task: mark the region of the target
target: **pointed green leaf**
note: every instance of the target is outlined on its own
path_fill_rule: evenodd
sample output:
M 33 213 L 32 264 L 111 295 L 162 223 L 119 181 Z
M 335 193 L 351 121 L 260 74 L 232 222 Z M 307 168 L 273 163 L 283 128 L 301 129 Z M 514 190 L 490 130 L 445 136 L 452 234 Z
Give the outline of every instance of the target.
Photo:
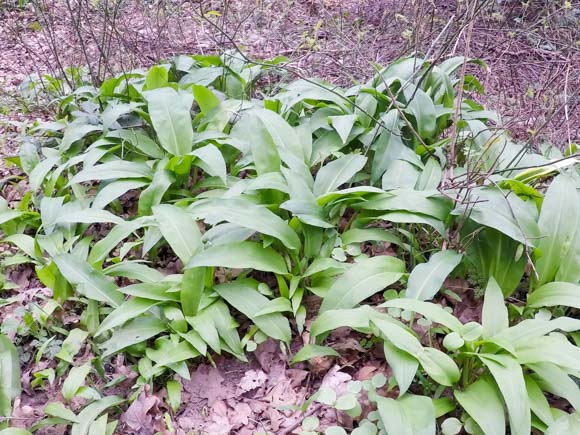
M 333 161 L 323 166 L 318 172 L 314 183 L 313 192 L 315 197 L 319 197 L 333 191 L 350 180 L 363 168 L 367 160 L 363 155 L 350 154 Z
M 508 311 L 504 301 L 504 297 L 501 289 L 493 277 L 491 277 L 485 291 L 484 302 L 482 312 L 482 322 L 484 337 L 492 337 L 495 335 L 508 328 L 509 322 Z
M 550 306 L 565 306 L 580 309 L 580 285 L 566 282 L 552 282 L 543 285 L 535 290 L 528 296 L 527 303 L 528 307 L 536 308 Z
M 77 291 L 88 298 L 101 302 L 105 302 L 114 307 L 116 307 L 122 303 L 124 299 L 123 295 L 118 290 L 114 283 L 102 273 L 89 266 L 89 264 L 72 254 L 59 254 L 53 258 L 59 270 L 68 282 L 77 286 Z
M 454 392 L 456 399 L 463 408 L 469 415 L 479 426 L 485 435 L 505 435 L 506 431 L 503 402 L 499 392 L 491 379 L 487 378 L 483 378 L 468 386 L 464 391 L 456 390 Z
M 190 152 L 193 144 L 193 130 L 190 112 L 193 102 L 193 95 L 189 92 L 178 92 L 169 87 L 161 88 L 144 92 L 143 94 L 148 104 L 149 113 L 151 121 L 159 139 L 161 146 L 170 153 L 176 156 L 183 156 Z
M 350 308 L 354 307 L 362 301 L 395 282 L 401 277 L 405 270 L 405 266 L 403 262 L 395 257 L 387 256 L 380 256 L 362 260 L 354 265 L 341 276 L 337 278 L 335 282 L 328 291 L 324 299 L 320 309 L 321 312 L 341 308 Z
M 194 256 L 201 246 L 201 233 L 196 222 L 188 212 L 181 208 L 167 204 L 164 204 L 153 207 L 153 214 L 159 224 L 159 228 L 165 239 L 171 247 L 176 255 L 180 258 L 184 265 Z
M 463 255 L 451 250 L 445 251 L 440 251 L 432 255 L 427 263 L 420 264 L 414 268 L 409 277 L 408 286 L 406 292 L 406 297 L 417 299 L 423 301 L 432 299 L 439 290 L 447 277 L 460 262 Z
M 281 274 L 287 274 L 286 264 L 282 256 L 270 247 L 264 248 L 261 243 L 243 241 L 222 244 L 208 248 L 193 257 L 187 265 L 188 268 L 193 267 L 206 266 L 223 267 L 243 269 L 247 268 L 276 273 Z

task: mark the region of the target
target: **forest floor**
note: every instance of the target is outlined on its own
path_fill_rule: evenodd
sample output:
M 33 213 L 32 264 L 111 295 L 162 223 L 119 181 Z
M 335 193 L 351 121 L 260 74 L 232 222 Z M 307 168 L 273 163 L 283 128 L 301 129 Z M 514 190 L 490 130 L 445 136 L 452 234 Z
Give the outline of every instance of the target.
M 486 67 L 475 67 L 485 91 L 480 101 L 503 115 L 503 124 L 517 140 L 534 145 L 546 141 L 563 148 L 580 137 L 580 6 L 574 2 L 537 2 L 539 6 L 525 8 L 520 1 L 491 2 L 476 16 L 471 29 L 453 24 L 462 14 L 455 1 L 349 0 L 269 0 L 166 2 L 124 1 L 113 17 L 94 6 L 80 14 L 67 9 L 67 1 L 30 1 L 23 7 L 0 6 L 0 157 L 16 155 L 22 123 L 51 117 L 52 106 L 39 106 L 36 101 L 20 92 L 30 74 L 58 74 L 60 68 L 90 64 L 92 75 L 98 78 L 135 67 L 146 66 L 177 54 L 211 53 L 240 48 L 252 58 L 266 59 L 281 55 L 290 58 L 293 72 L 343 85 L 370 78 L 375 64 L 383 65 L 412 52 L 450 55 L 465 55 L 485 61 Z M 273 340 L 260 345 L 248 365 L 224 356 L 191 369 L 191 381 L 184 382 L 181 410 L 174 421 L 177 433 L 264 433 L 286 434 L 296 430 L 304 416 L 284 405 L 301 403 L 323 384 L 343 389 L 349 379 L 365 380 L 386 370 L 380 349 L 362 347 L 348 332 L 339 331 L 329 340 L 342 356 L 338 359 L 325 358 L 290 367 L 286 356 Z M 21 267 L 8 272 L 20 302 L 0 309 L 1 331 L 20 344 L 25 354 L 22 367 L 24 394 L 15 407 L 15 421 L 26 428 L 39 419 L 46 403 L 60 399 L 60 384 L 39 391 L 31 386 L 35 372 L 50 368 L 51 361 L 34 362 L 34 332 L 25 322 L 31 306 L 48 295 L 31 268 Z M 122 433 L 151 434 L 164 427 L 165 390 L 149 394 L 143 393 L 122 416 Z M 18 183 L 18 169 L 3 162 L 0 168 L 1 195 L 10 202 L 19 200 L 28 188 L 24 181 Z M 106 370 L 127 377 L 122 383 L 108 388 L 106 393 L 128 395 L 136 375 L 121 354 Z M 465 283 L 452 283 L 467 295 L 464 316 L 480 316 L 471 291 Z M 323 422 L 345 417 L 319 407 L 312 410 Z M 102 45 L 103 29 L 114 26 L 111 39 Z M 64 427 L 57 426 L 37 433 L 65 433 Z M 62 324 L 74 326 L 80 320 L 72 314 Z M 80 357 L 86 361 L 93 357 L 88 346 Z M 39 13 L 35 3 L 47 7 Z M 0 244 L 0 253 L 10 248 Z

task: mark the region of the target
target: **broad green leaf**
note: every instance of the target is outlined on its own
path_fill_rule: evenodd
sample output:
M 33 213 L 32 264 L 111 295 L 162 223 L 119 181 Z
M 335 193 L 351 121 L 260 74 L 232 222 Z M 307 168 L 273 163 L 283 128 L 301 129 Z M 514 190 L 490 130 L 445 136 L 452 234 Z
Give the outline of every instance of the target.
M 439 290 L 447 277 L 460 262 L 463 255 L 451 250 L 445 251 L 440 251 L 432 255 L 427 263 L 419 264 L 414 268 L 409 277 L 406 293 L 406 297 L 425 301 L 433 298 Z
M 96 243 L 91 250 L 88 259 L 89 263 L 94 265 L 101 262 L 106 259 L 110 252 L 120 243 L 127 238 L 138 229 L 142 227 L 144 222 L 139 219 L 131 221 L 123 222 L 116 226 L 103 238 Z
M 491 379 L 486 377 L 475 382 L 467 387 L 464 391 L 456 390 L 454 392 L 455 397 L 461 406 L 479 426 L 485 435 L 504 435 L 506 431 L 503 402 L 497 387 Z
M 532 341 L 528 341 L 515 343 L 515 349 L 518 361 L 521 365 L 535 363 L 550 362 L 570 371 L 580 373 L 580 347 L 571 344 L 564 336 L 560 336 L 556 335 L 537 337 Z
M 168 82 L 168 73 L 167 68 L 161 65 L 153 65 L 149 70 L 146 77 L 145 83 L 145 87 L 147 90 L 151 90 L 167 86 Z
M 114 307 L 116 307 L 122 303 L 124 298 L 112 281 L 103 274 L 93 268 L 87 263 L 81 259 L 71 254 L 59 254 L 53 258 L 59 270 L 68 282 L 77 286 L 77 291 L 88 298 L 101 302 L 105 302 Z
M 407 101 L 407 105 L 404 111 L 409 112 L 415 117 L 417 131 L 422 138 L 430 138 L 435 133 L 436 129 L 437 112 L 433 100 L 421 89 L 407 82 L 403 87 L 404 94 Z
M 472 220 L 482 225 L 494 228 L 520 243 L 535 247 L 542 236 L 536 222 L 537 212 L 535 205 L 530 202 L 525 202 L 516 195 L 512 194 L 507 196 L 499 189 L 487 187 L 479 189 L 474 189 L 466 200 L 470 203 L 466 205 L 458 205 L 452 214 L 459 215 L 465 214 Z
M 80 350 L 89 333 L 78 328 L 70 331 L 68 335 L 63 342 L 60 351 L 56 355 L 56 357 L 69 363 L 73 364 L 73 358 Z
M 77 415 L 72 411 L 64 406 L 64 404 L 60 402 L 52 402 L 45 406 L 44 411 L 45 414 L 54 417 L 60 418 L 68 421 L 74 423 L 79 423 Z
M 347 115 L 331 116 L 330 115 L 329 119 L 333 127 L 341 138 L 343 144 L 346 144 L 349 136 L 358 117 L 358 116 L 354 114 Z
M 248 150 L 251 150 L 252 155 L 257 174 L 261 175 L 272 172 L 279 172 L 281 163 L 279 152 L 275 142 L 260 118 L 253 112 L 246 112 L 242 118 L 234 125 L 231 131 L 232 137 L 241 140 L 248 145 Z
M 193 84 L 192 88 L 194 97 L 200 108 L 202 114 L 206 115 L 219 106 L 220 102 L 219 98 L 209 89 L 206 86 Z
M 402 150 L 405 146 L 402 140 L 402 135 L 399 126 L 400 122 L 399 113 L 395 108 L 383 114 L 381 118 L 381 129 L 378 138 L 373 145 L 374 153 L 371 168 L 371 184 L 374 185 L 378 182 L 389 167 L 399 156 Z
M 107 138 L 118 138 L 122 140 L 122 143 L 125 147 L 127 142 L 133 146 L 138 152 L 156 159 L 163 159 L 165 154 L 162 148 L 152 139 L 145 133 L 138 129 L 120 129 L 108 133 Z
M 13 428 L 0 429 L 0 435 L 32 435 L 32 433 L 27 430 L 19 428 L 15 428 L 11 427 Z M 64 421 L 60 420 L 58 421 L 62 422 Z
M 170 291 L 173 283 L 169 281 L 159 281 L 161 282 L 140 283 L 129 285 L 121 288 L 118 290 L 125 294 L 141 298 L 159 301 L 172 301 L 177 302 L 181 299 L 179 293 L 174 291 Z
M 276 147 L 281 158 L 289 168 L 299 173 L 304 176 L 309 176 L 308 168 L 305 164 L 304 150 L 300 144 L 299 138 L 295 130 L 279 115 L 271 110 L 259 109 L 254 109 L 250 112 L 258 117 L 267 133 Z M 254 159 L 256 155 L 252 149 Z
M 207 355 L 207 344 L 199 333 L 195 330 L 191 330 L 186 333 L 177 332 L 179 336 L 189 343 L 200 355 Z M 211 323 L 213 327 L 213 322 L 208 322 Z M 219 335 L 217 339 L 219 341 Z M 217 348 L 221 351 L 219 347 Z M 217 336 L 217 330 L 216 333 Z
M 105 318 L 94 333 L 94 337 L 97 337 L 105 332 L 123 324 L 128 321 L 136 318 L 161 302 L 160 301 L 138 298 L 132 298 L 122 303 Z
M 113 354 L 125 348 L 146 340 L 166 330 L 167 326 L 164 322 L 154 317 L 139 317 L 132 320 L 119 329 L 114 332 L 110 339 L 100 346 L 103 358 Z
M 195 316 L 190 316 L 186 317 L 186 321 L 192 326 L 194 332 L 196 332 L 216 353 L 221 354 L 221 349 L 220 336 L 215 322 L 211 315 L 210 310 L 203 310 Z M 192 342 L 193 337 L 187 337 L 184 338 L 197 348 Z
M 566 371 L 556 365 L 549 363 L 539 363 L 535 364 L 530 364 L 527 366 L 535 372 L 533 378 L 542 390 L 547 391 L 557 396 L 564 398 L 571 404 L 574 409 L 580 409 L 580 390 L 574 379 L 568 375 Z
M 21 390 L 20 369 L 20 361 L 17 350 L 13 343 L 4 335 L 0 333 L 0 416 L 5 417 L 10 417 L 12 410 L 12 402 L 16 397 L 20 395 Z
M 511 343 L 517 343 L 529 341 L 541 336 L 548 334 L 553 331 L 560 329 L 566 332 L 576 331 L 580 330 L 580 319 L 576 319 L 568 317 L 560 317 L 552 320 L 534 319 L 526 319 L 511 327 L 499 333 L 494 339 L 499 338 Z
M 521 244 L 508 236 L 492 228 L 482 227 L 478 224 L 468 220 L 465 224 L 461 234 L 466 243 L 466 258 L 475 268 L 476 276 L 482 284 L 486 284 L 493 276 L 502 290 L 505 298 L 513 293 L 522 279 L 527 263 L 526 255 L 517 256 L 518 250 L 522 248 Z
M 580 418 L 577 412 L 570 414 L 564 415 L 560 417 L 550 425 L 545 432 L 546 435 L 555 435 L 572 434 L 576 434 L 580 432 Z
M 290 300 L 283 297 L 279 297 L 269 301 L 267 305 L 254 314 L 256 316 L 261 316 L 266 314 L 288 312 L 293 312 L 292 304 Z M 296 296 L 297 292 L 292 295 Z
M 151 169 L 144 163 L 120 160 L 117 160 L 90 167 L 84 169 L 77 174 L 69 181 L 69 185 L 77 184 L 87 181 L 111 180 L 135 178 L 150 178 L 152 174 Z
M 159 165 L 157 171 L 154 173 L 152 181 L 147 188 L 142 191 L 139 197 L 138 210 L 138 214 L 142 216 L 152 214 L 152 207 L 160 204 L 167 191 L 175 181 L 175 177 L 172 172 L 163 168 L 163 165 Z
M 580 201 L 574 180 L 566 175 L 561 174 L 552 181 L 546 193 L 539 218 L 538 224 L 542 238 L 537 243 L 538 251 L 542 253 L 535 261 L 536 271 L 539 277 L 534 284 L 538 286 L 554 280 L 562 262 L 567 260 L 570 256 L 576 259 L 577 268 L 580 258 L 575 255 L 579 248 L 574 244 L 579 242 L 576 234 L 580 232 Z
M 71 368 L 68 375 L 63 384 L 62 389 L 62 394 L 65 400 L 70 401 L 76 394 L 79 389 L 83 384 L 86 378 L 91 370 L 91 364 L 84 364 L 84 365 Z M 58 417 L 58 415 L 52 415 Z
M 167 398 L 167 402 L 171 407 L 173 412 L 176 413 L 181 405 L 181 383 L 177 380 L 170 380 L 166 382 Z
M 403 262 L 395 257 L 387 256 L 380 256 L 362 260 L 354 265 L 347 271 L 342 276 L 338 277 L 329 290 L 321 305 L 320 312 L 342 308 L 353 308 L 361 302 L 384 288 L 400 279 L 405 270 L 405 266 Z
M 437 382 L 443 385 L 450 386 L 454 384 L 459 378 L 459 370 L 451 358 L 434 348 L 423 348 L 420 342 L 414 335 L 392 321 L 376 318 L 371 321 L 379 328 L 385 339 L 389 341 L 392 345 L 416 358 L 427 373 L 431 377 Z
M 113 265 L 111 265 L 102 271 L 107 275 L 112 276 L 119 276 L 143 282 L 157 282 L 161 280 L 165 277 L 161 272 L 146 265 L 135 261 L 124 261 Z
M 487 366 L 495 380 L 502 395 L 508 410 L 511 433 L 515 435 L 529 435 L 531 428 L 531 420 L 530 405 L 523 376 L 522 369 L 517 361 L 512 357 L 508 355 L 499 355 L 477 354 L 481 361 Z
M 580 285 L 566 282 L 552 282 L 543 285 L 532 292 L 528 295 L 527 304 L 528 307 L 536 308 L 550 306 L 565 306 L 580 309 Z
M 442 385 L 450 386 L 458 382 L 460 377 L 460 371 L 453 359 L 446 354 L 435 348 L 425 347 L 422 353 L 418 354 L 417 357 L 422 367 L 432 379 Z
M 384 193 L 384 190 L 371 186 L 358 186 L 354 187 L 338 190 L 329 192 L 316 198 L 316 203 L 320 206 L 324 206 L 331 202 L 346 201 L 350 201 L 352 202 L 360 200 L 360 198 L 374 193 Z
M 407 353 L 416 357 L 423 352 L 423 349 L 420 342 L 411 332 L 389 320 L 373 318 L 372 321 L 378 328 L 385 338 L 389 340 L 391 344 Z
M 530 406 L 533 413 L 544 423 L 549 426 L 554 420 L 554 419 L 550 410 L 550 406 L 543 392 L 534 379 L 530 376 L 524 376 L 528 396 L 530 401 Z
M 385 173 L 383 174 L 381 186 L 383 190 L 408 189 L 415 189 L 421 173 L 420 169 L 415 165 L 406 160 L 398 159 L 391 163 Z
M 437 191 L 419 191 L 408 189 L 398 189 L 370 197 L 368 201 L 356 204 L 356 207 L 366 210 L 389 211 L 405 211 L 430 216 L 436 218 L 437 220 L 444 221 L 448 218 L 452 204 L 450 200 L 442 196 Z
M 323 166 L 317 173 L 313 188 L 314 197 L 319 197 L 333 191 L 350 180 L 363 168 L 367 160 L 363 155 L 350 154 L 333 161 Z
M 435 435 L 436 431 L 435 412 L 432 400 L 428 397 L 408 394 L 396 400 L 382 397 L 377 397 L 377 408 L 382 422 L 388 435 Z
M 275 313 L 259 316 L 254 315 L 268 305 L 268 299 L 257 291 L 257 282 L 250 280 L 237 280 L 229 283 L 217 285 L 214 290 L 230 304 L 249 318 L 266 334 L 273 338 L 289 343 L 291 338 L 290 326 L 287 319 L 279 313 Z
M 162 337 L 156 340 L 154 348 L 147 348 L 146 353 L 147 357 L 156 363 L 156 367 L 162 367 L 167 366 L 197 357 L 200 354 L 186 341 L 181 341 L 177 342 L 168 337 Z
M 32 171 L 29 176 L 29 181 L 30 189 L 33 191 L 39 190 L 41 186 L 46 177 L 53 167 L 60 162 L 60 156 L 51 156 L 39 162 Z
M 195 156 L 201 160 L 204 164 L 203 169 L 210 175 L 219 177 L 227 185 L 227 170 L 225 161 L 223 155 L 216 146 L 212 144 L 208 144 L 191 152 L 190 154 Z
M 247 361 L 243 352 L 242 344 L 237 331 L 237 324 L 231 314 L 226 303 L 221 300 L 218 300 L 205 309 L 205 310 L 212 319 L 218 332 L 220 337 L 224 344 L 227 351 L 231 353 L 239 359 L 243 361 Z
M 108 427 L 112 427 L 107 424 L 108 419 L 108 415 L 104 414 L 99 417 L 90 424 L 88 435 L 113 435 L 109 432 Z M 111 423 L 116 423 L 115 421 Z M 114 429 L 110 432 L 114 431 Z
M 165 239 L 171 247 L 176 255 L 180 258 L 184 265 L 194 256 L 201 246 L 201 234 L 198 225 L 191 215 L 183 209 L 170 204 L 164 204 L 153 207 L 153 214 L 159 224 L 159 228 Z
M 111 407 L 119 405 L 125 402 L 126 400 L 117 396 L 107 396 L 90 404 L 83 409 L 77 416 L 79 423 L 72 426 L 71 435 L 87 435 L 90 427 L 94 420 L 106 410 Z
M 247 268 L 281 274 L 287 274 L 287 269 L 286 264 L 282 256 L 270 247 L 264 248 L 261 243 L 243 241 L 223 244 L 208 248 L 194 256 L 187 265 L 188 268 L 194 267 L 205 266 L 223 267 L 243 269 Z
M 193 131 L 190 113 L 193 102 L 193 95 L 188 92 L 178 92 L 169 87 L 165 87 L 142 93 L 148 104 L 149 114 L 154 128 L 160 143 L 163 148 L 170 153 L 176 156 L 181 156 L 185 155 L 191 151 L 193 140 Z
M 41 259 L 37 254 L 35 243 L 35 238 L 32 237 L 25 234 L 14 234 L 4 238 L 2 241 L 6 243 L 11 243 L 15 245 L 27 255 L 34 259 L 41 260 Z
M 98 209 L 102 209 L 104 208 L 113 201 L 131 190 L 140 188 L 146 185 L 148 182 L 132 179 L 122 180 L 114 181 L 108 184 L 101 189 L 94 198 L 91 208 Z
M 185 316 L 195 316 L 199 309 L 205 287 L 206 271 L 206 267 L 195 267 L 184 270 L 183 277 L 181 284 L 180 298 L 182 311 Z
M 191 209 L 194 215 L 215 225 L 220 222 L 227 221 L 238 225 L 279 239 L 287 248 L 295 250 L 300 248 L 300 241 L 296 233 L 288 226 L 286 222 L 266 208 L 242 199 L 221 199 L 207 202 L 201 205 L 194 205 Z
M 98 125 L 84 124 L 72 124 L 67 126 L 60 144 L 59 149 L 61 153 L 66 153 L 73 144 L 75 142 L 82 139 L 89 134 L 98 131 L 102 131 L 102 126 Z
M 349 327 L 353 329 L 368 329 L 370 326 L 370 322 L 377 312 L 367 305 L 364 305 L 360 307 L 352 309 L 340 309 L 330 310 L 319 313 L 312 325 L 310 331 L 312 337 L 317 337 L 325 333 L 341 327 Z
M 136 109 L 140 107 L 143 103 L 135 102 L 131 102 L 129 103 L 119 103 L 109 104 L 102 113 L 101 115 L 103 126 L 103 130 L 107 131 L 120 117 L 127 114 L 132 112 Z
M 386 229 L 379 228 L 357 229 L 356 228 L 345 231 L 341 236 L 342 243 L 345 245 L 356 243 L 361 243 L 367 241 L 376 241 L 387 242 L 392 244 L 399 245 L 402 243 L 399 237 Z
M 462 323 L 457 318 L 437 304 L 406 298 L 394 298 L 382 304 L 381 307 L 393 307 L 411 311 L 418 313 L 435 323 L 443 325 L 453 331 L 457 332 L 462 328 Z
M 125 222 L 123 219 L 106 210 L 102 210 L 89 208 L 89 209 L 80 210 L 62 214 L 56 217 L 54 221 L 55 224 L 80 223 L 90 224 L 99 223 L 108 223 L 121 224 Z
M 430 157 L 427 161 L 423 170 L 419 176 L 415 188 L 419 190 L 433 190 L 437 189 L 441 181 L 442 175 L 442 169 L 440 164 L 438 160 L 434 157 Z
M 509 322 L 508 311 L 504 301 L 504 297 L 501 289 L 493 277 L 491 277 L 485 291 L 484 302 L 482 312 L 482 322 L 484 337 L 492 337 L 509 327 Z
M 400 403 L 393 399 L 380 396 L 377 399 L 377 409 L 384 427 L 387 435 L 414 435 L 411 424 L 408 420 Z
M 342 273 L 350 267 L 350 263 L 343 263 L 336 260 L 332 258 L 323 257 L 315 258 L 307 269 L 302 275 L 302 277 L 308 277 L 318 273 L 323 272 L 330 276 L 334 276 Z
M 383 344 L 385 358 L 389 366 L 392 369 L 399 388 L 399 397 L 402 397 L 407 391 L 415 377 L 419 364 L 419 363 L 415 357 L 391 344 L 387 339 Z
M 429 225 L 435 229 L 440 235 L 445 236 L 446 232 L 444 224 L 439 220 L 430 216 L 425 215 L 417 213 L 408 212 L 404 211 L 395 211 L 386 213 L 379 216 L 376 218 L 395 223 L 420 224 L 425 224 Z
M 307 361 L 315 357 L 326 356 L 333 356 L 337 357 L 340 356 L 339 353 L 330 347 L 311 344 L 307 344 L 295 354 L 291 361 L 292 364 L 303 361 Z

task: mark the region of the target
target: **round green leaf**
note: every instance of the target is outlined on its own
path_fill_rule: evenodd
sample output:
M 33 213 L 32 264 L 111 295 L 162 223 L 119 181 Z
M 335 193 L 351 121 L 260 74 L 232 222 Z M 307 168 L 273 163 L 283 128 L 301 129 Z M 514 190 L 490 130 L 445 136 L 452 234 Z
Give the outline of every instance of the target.
M 483 330 L 482 326 L 475 322 L 468 322 L 460 329 L 460 333 L 462 337 L 465 341 L 472 342 L 478 340 L 482 336 Z
M 442 433 L 444 435 L 454 435 L 458 434 L 461 430 L 462 428 L 462 424 L 460 420 L 456 418 L 452 417 L 447 419 L 442 423 L 441 427 Z
M 371 380 L 372 383 L 375 388 L 379 388 L 383 387 L 386 383 L 387 382 L 387 378 L 381 373 L 377 373 L 379 374 L 374 375 L 372 379 Z
M 327 428 L 325 432 L 325 435 L 347 435 L 347 432 L 342 428 L 338 426 L 332 426 L 328 428 Z
M 447 350 L 452 351 L 456 350 L 462 347 L 465 343 L 463 339 L 458 333 L 454 332 L 453 332 L 445 336 L 443 341 L 443 345 Z
M 318 418 L 313 416 L 309 416 L 304 419 L 302 423 L 302 429 L 308 431 L 314 431 L 318 428 L 319 424 L 319 420 Z
M 350 410 L 356 408 L 359 404 L 356 395 L 352 393 L 347 393 L 339 397 L 335 405 L 336 409 L 345 411 Z

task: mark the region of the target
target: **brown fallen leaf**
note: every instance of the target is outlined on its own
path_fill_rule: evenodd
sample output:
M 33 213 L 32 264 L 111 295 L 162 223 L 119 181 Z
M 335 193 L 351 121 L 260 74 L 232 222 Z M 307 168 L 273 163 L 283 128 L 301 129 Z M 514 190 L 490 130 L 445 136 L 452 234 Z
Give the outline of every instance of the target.
M 261 387 L 265 384 L 268 379 L 266 373 L 261 370 L 248 370 L 239 382 L 237 394 L 242 394 L 256 389 Z
M 210 412 L 210 416 L 211 420 L 207 426 L 203 429 L 208 433 L 214 435 L 229 435 L 233 426 L 230 421 L 228 414 L 228 408 L 226 404 L 223 400 L 217 400 L 212 406 Z
M 309 371 L 300 369 L 290 369 L 286 370 L 286 375 L 291 381 L 291 385 L 296 388 L 297 387 L 301 386 L 304 380 L 308 377 Z
M 153 417 L 149 413 L 152 408 L 160 402 L 160 399 L 156 396 L 148 396 L 146 392 L 142 392 L 137 399 L 133 402 L 122 416 L 122 421 L 133 430 L 138 431 L 143 434 L 149 433 L 153 433 L 152 424 Z
M 182 382 L 185 391 L 191 394 L 192 399 L 207 399 L 209 407 L 211 406 L 218 400 L 226 399 L 233 396 L 234 394 L 231 390 L 223 385 L 224 378 L 218 369 L 208 365 L 202 364 L 196 370 L 191 373 L 191 380 Z
M 247 403 L 241 402 L 237 402 L 234 407 L 228 410 L 228 414 L 229 420 L 233 428 L 240 426 L 244 427 L 248 425 L 249 419 L 253 414 L 251 407 Z
M 378 368 L 375 366 L 371 365 L 368 365 L 361 367 L 354 376 L 356 380 L 362 381 L 370 379 L 373 377 Z

